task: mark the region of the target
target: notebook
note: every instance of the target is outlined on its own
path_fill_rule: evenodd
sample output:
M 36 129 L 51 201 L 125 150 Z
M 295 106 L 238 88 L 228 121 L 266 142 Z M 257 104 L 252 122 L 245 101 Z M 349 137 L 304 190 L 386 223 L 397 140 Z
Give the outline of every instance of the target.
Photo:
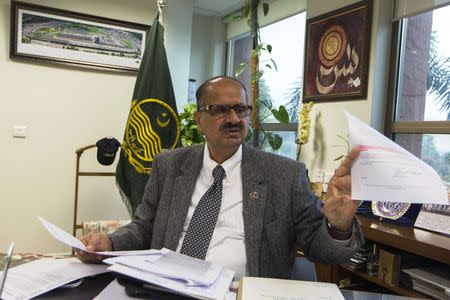
M 5 283 L 9 266 L 10 264 L 14 246 L 14 242 L 11 242 L 9 245 L 7 253 L 5 259 L 6 259 L 5 262 L 3 272 L 0 278 L 0 299 L 2 299 L 2 293 Z

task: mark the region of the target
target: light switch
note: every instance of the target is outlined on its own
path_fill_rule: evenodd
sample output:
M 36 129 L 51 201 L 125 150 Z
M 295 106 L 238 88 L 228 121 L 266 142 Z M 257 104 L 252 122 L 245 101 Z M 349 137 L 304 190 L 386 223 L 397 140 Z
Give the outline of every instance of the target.
M 26 138 L 27 136 L 27 128 L 26 126 L 22 126 L 14 125 L 13 128 L 13 137 L 18 138 Z

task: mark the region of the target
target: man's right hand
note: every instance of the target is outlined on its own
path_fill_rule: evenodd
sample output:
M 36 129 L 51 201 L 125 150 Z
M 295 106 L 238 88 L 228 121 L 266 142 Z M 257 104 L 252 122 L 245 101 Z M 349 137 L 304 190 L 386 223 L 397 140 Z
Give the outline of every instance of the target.
M 86 246 L 86 250 L 98 252 L 105 251 L 112 251 L 112 243 L 107 234 L 92 233 L 94 234 L 90 234 L 82 236 L 78 239 Z M 78 258 L 83 262 L 88 263 L 101 263 L 105 256 L 93 253 L 86 252 L 75 248 L 75 253 Z

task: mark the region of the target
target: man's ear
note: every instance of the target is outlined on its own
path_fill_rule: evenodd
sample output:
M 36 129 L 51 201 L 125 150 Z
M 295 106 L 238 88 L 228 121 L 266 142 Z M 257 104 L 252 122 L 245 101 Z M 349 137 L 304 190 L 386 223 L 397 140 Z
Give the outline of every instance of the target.
M 200 113 L 197 111 L 195 111 L 194 114 L 197 124 L 198 128 L 199 131 L 203 133 L 201 119 Z

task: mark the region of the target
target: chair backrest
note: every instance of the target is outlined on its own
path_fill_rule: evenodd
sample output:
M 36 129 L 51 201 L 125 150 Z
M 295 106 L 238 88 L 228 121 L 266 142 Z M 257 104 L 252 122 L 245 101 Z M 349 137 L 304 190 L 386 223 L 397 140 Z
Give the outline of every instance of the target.
M 314 264 L 311 262 L 305 257 L 296 257 L 294 261 L 293 269 L 292 272 L 291 279 L 295 280 L 312 281 L 317 281 L 316 273 Z

